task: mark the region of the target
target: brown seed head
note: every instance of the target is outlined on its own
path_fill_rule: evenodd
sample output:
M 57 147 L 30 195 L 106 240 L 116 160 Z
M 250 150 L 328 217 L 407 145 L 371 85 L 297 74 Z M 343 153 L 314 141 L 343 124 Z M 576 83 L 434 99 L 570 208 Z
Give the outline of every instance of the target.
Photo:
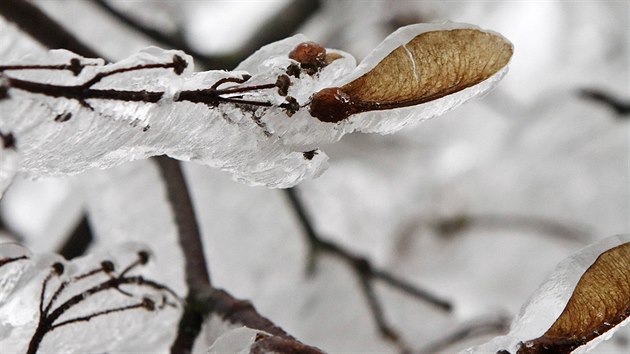
M 310 114 L 320 120 L 320 121 L 334 123 L 340 122 L 356 112 L 356 109 L 351 97 L 339 87 L 332 87 L 323 89 L 313 95 L 310 105 Z

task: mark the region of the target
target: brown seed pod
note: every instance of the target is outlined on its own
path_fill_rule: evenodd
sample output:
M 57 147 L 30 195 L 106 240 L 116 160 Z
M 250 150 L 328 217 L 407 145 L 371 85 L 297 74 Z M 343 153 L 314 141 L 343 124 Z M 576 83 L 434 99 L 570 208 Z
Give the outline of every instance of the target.
M 592 265 L 587 269 L 578 282 L 564 310 L 547 332 L 540 337 L 520 344 L 517 354 L 554 353 L 568 353 L 600 336 L 612 328 L 618 325 L 630 316 L 630 243 L 625 243 L 602 253 Z
M 321 90 L 313 96 L 310 106 L 310 111 L 311 115 L 317 118 L 321 121 L 335 123 L 347 118 L 352 114 L 356 113 L 356 108 L 350 96 L 339 87 L 334 87 Z
M 369 111 L 390 109 L 417 105 L 438 99 L 475 85 L 489 78 L 507 65 L 513 53 L 512 45 L 501 36 L 472 28 L 459 29 L 441 30 L 421 33 L 406 43 L 397 47 L 367 72 L 353 81 L 335 89 L 346 97 L 343 101 L 352 107 L 342 107 L 342 103 L 330 99 L 329 94 L 322 94 L 326 89 L 314 94 L 311 105 L 311 115 L 325 122 L 339 122 L 352 114 Z M 324 107 L 330 103 L 335 103 L 335 108 Z

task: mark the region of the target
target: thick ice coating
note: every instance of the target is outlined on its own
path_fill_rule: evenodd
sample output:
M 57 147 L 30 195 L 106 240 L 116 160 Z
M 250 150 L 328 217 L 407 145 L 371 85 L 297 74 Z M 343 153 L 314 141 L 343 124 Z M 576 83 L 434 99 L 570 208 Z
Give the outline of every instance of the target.
M 355 69 L 355 60 L 348 54 L 310 44 L 307 48 L 317 48 L 315 61 L 309 61 L 310 50 L 298 50 L 307 38 L 297 35 L 261 48 L 232 72 L 219 71 L 193 72 L 192 58 L 181 52 L 150 48 L 117 63 L 107 64 L 100 60 L 82 58 L 68 51 L 51 51 L 43 56 L 31 57 L 0 65 L 0 85 L 5 95 L 0 101 L 0 133 L 13 136 L 20 162 L 18 171 L 34 177 L 78 173 L 90 168 L 108 168 L 128 161 L 164 154 L 181 160 L 194 161 L 229 172 L 237 180 L 253 185 L 288 187 L 320 174 L 326 167 L 327 155 L 318 149 L 322 145 L 338 141 L 343 135 L 354 131 L 390 133 L 406 125 L 444 113 L 472 97 L 487 91 L 505 74 L 512 47 L 504 38 L 469 25 L 448 23 L 407 26 L 391 35 Z M 320 103 L 314 94 L 336 87 L 347 91 L 360 109 L 347 119 L 324 122 L 312 116 L 313 106 Z M 325 103 L 318 109 L 329 112 L 335 110 L 334 102 Z M 11 174 L 1 174 L 0 186 L 6 184 Z
M 33 254 L 13 244 L 0 244 L 0 299 L 0 347 L 3 353 L 69 352 L 114 352 L 159 351 L 169 344 L 175 333 L 182 306 L 180 295 L 159 279 L 159 272 L 152 264 L 150 253 L 142 245 L 128 245 L 110 249 L 108 253 L 95 254 L 68 261 L 59 256 L 50 254 Z
M 533 295 L 514 321 L 508 335 L 496 338 L 490 342 L 481 346 L 469 349 L 464 353 L 482 353 L 501 350 L 522 354 L 549 352 L 575 353 L 589 351 L 602 341 L 611 337 L 614 332 L 628 323 L 630 283 L 630 235 L 621 235 L 608 238 L 584 249 L 559 264 L 557 268 L 549 278 Z

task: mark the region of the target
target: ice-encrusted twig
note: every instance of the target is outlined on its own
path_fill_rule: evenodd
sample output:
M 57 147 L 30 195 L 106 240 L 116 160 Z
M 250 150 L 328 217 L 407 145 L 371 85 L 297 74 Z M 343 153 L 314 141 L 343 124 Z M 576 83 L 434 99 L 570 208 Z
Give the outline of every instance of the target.
M 105 316 L 114 313 L 137 309 L 144 309 L 148 311 L 155 311 L 167 306 L 177 307 L 180 300 L 178 295 L 166 285 L 138 275 L 128 275 L 128 273 L 139 266 L 147 263 L 149 257 L 147 252 L 141 250 L 138 254 L 138 260 L 130 264 L 121 272 L 117 275 L 113 262 L 108 260 L 102 261 L 99 267 L 81 274 L 73 276 L 66 280 L 58 280 L 59 283 L 51 296 L 47 296 L 47 289 L 52 280 L 62 277 L 65 267 L 62 263 L 54 263 L 51 267 L 50 273 L 44 278 L 41 288 L 39 306 L 39 317 L 35 331 L 29 342 L 27 353 L 32 354 L 36 353 L 45 336 L 58 328 L 72 324 L 89 321 L 97 317 Z M 158 304 L 147 296 L 141 296 L 140 301 L 129 304 L 96 311 L 86 315 L 60 320 L 63 315 L 73 308 L 99 293 L 110 291 L 117 291 L 127 297 L 136 298 L 137 296 L 121 288 L 121 286 L 136 287 L 140 289 L 154 291 L 162 294 L 162 303 Z M 76 294 L 72 295 L 62 302 L 58 303 L 60 299 L 67 291 L 70 285 L 98 277 L 100 275 L 105 275 L 106 279 Z M 176 303 L 168 299 L 167 296 L 173 298 Z

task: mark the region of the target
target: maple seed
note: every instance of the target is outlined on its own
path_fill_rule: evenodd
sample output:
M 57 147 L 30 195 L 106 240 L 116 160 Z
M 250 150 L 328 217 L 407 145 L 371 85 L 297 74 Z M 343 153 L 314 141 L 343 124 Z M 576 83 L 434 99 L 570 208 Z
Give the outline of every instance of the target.
M 621 323 L 630 316 L 630 242 L 615 247 L 601 254 L 593 264 L 587 269 L 578 282 L 564 310 L 550 328 L 540 337 L 520 344 L 517 354 L 554 353 L 568 353 L 600 336 Z
M 512 44 L 500 36 L 475 29 L 457 29 L 421 33 L 408 42 L 401 45 L 388 54 L 366 73 L 341 87 L 324 89 L 314 95 L 311 105 L 311 115 L 325 122 L 339 122 L 352 114 L 370 111 L 385 110 L 412 106 L 436 100 L 478 84 L 501 70 L 508 64 L 513 52 Z
M 340 88 L 336 87 L 322 89 L 312 97 L 310 105 L 310 114 L 323 122 L 336 123 L 348 118 L 351 114 L 356 113 L 356 110 L 351 97 Z
M 314 42 L 303 42 L 296 46 L 289 54 L 289 58 L 299 62 L 301 66 L 309 75 L 313 75 L 326 65 L 326 49 L 322 46 Z

